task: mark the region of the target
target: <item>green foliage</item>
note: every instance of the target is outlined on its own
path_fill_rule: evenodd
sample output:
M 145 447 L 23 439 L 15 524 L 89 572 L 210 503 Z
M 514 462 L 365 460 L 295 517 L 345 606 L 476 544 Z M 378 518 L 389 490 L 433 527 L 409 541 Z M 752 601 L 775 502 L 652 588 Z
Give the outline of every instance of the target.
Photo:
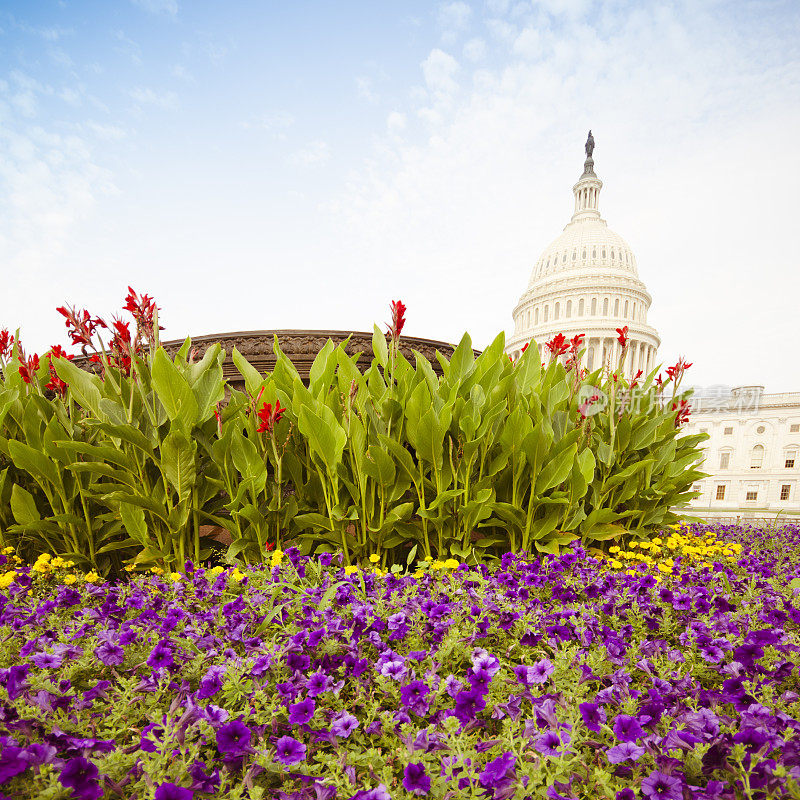
M 313 362 L 307 387 L 275 341 L 275 371 L 263 376 L 235 349 L 232 360 L 244 379 L 245 393 L 227 386 L 222 373 L 223 352 L 214 344 L 197 363 L 188 358 L 189 340 L 173 360 L 161 347 L 133 360 L 129 373 L 103 360 L 101 377 L 58 357 L 52 366 L 68 387 L 64 400 L 45 391 L 46 367 L 28 385 L 7 365 L 0 386 L 0 540 L 33 556 L 43 550 L 61 554 L 107 574 L 133 562 L 179 571 L 188 557 L 201 562 L 211 555 L 211 542 L 200 536 L 201 524 L 221 525 L 232 537 L 226 558 L 258 563 L 269 549 L 293 542 L 305 553 L 342 550 L 347 564 L 377 556 L 382 565 L 405 562 L 409 549 L 436 559 L 485 560 L 508 550 L 552 553 L 577 538 L 596 545 L 628 531 L 642 535 L 678 520 L 669 509 L 691 497 L 702 436 L 679 437 L 677 385 L 667 400 L 655 388 L 652 374 L 636 389 L 607 369 L 583 377 L 556 357 L 544 366 L 534 343 L 514 363 L 505 354 L 502 334 L 476 358 L 466 334 L 449 360 L 438 354 L 442 376 L 417 352 L 413 364 L 375 327 L 372 358 L 352 357 L 329 341 Z M 586 390 L 609 398 L 606 407 L 584 417 Z M 283 412 L 265 431 L 257 414 L 267 404 Z

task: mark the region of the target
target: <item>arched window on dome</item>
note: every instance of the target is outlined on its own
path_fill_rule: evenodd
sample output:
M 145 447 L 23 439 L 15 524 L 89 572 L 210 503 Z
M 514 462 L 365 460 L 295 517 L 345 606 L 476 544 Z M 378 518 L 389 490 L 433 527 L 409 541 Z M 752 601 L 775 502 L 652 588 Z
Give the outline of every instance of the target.
M 620 302 L 618 297 L 615 301 L 614 306 L 614 314 L 615 318 L 619 318 Z
M 584 314 L 584 310 L 585 306 L 584 299 L 580 299 L 579 301 L 578 308 L 578 315 L 582 317 Z
M 624 304 L 624 313 L 623 315 L 626 320 L 628 317 L 629 306 L 629 302 L 626 300 Z
M 526 328 L 529 328 L 530 326 L 530 311 L 529 309 L 526 313 Z
M 608 316 L 609 306 L 609 298 L 605 297 L 603 303 L 603 316 L 607 317 Z
M 597 252 L 596 247 L 593 247 L 592 252 L 592 258 L 595 259 L 596 259 L 597 255 Z
M 549 317 L 549 306 L 545 304 L 544 309 L 544 316 L 543 318 L 544 322 L 547 322 Z
M 572 260 L 573 262 L 576 261 L 577 255 L 577 250 L 575 250 L 573 251 Z
M 751 460 L 750 469 L 761 469 L 763 465 L 765 453 L 765 449 L 763 445 L 757 444 L 753 448 L 751 452 Z
M 610 250 L 610 256 L 611 260 L 614 260 L 615 258 L 615 252 L 613 246 Z
M 538 325 L 539 321 L 539 307 L 537 306 L 534 310 L 534 325 Z
M 632 310 L 631 317 L 634 321 L 635 320 L 637 319 L 636 312 L 637 314 L 637 309 L 636 304 L 634 301 L 632 305 Z
M 606 257 L 606 251 L 604 247 L 602 250 L 602 258 L 605 259 Z
M 582 258 L 585 262 L 587 256 L 586 249 L 584 248 L 582 252 Z
M 591 316 L 596 316 L 597 312 L 597 298 L 592 298 L 591 305 Z
M 562 259 L 562 264 L 566 264 L 567 260 L 567 253 L 566 250 L 563 254 Z
M 572 302 L 573 301 L 569 300 L 566 302 L 565 313 L 565 317 L 569 319 L 572 315 Z
M 554 308 L 554 320 L 558 320 L 560 316 L 560 303 L 556 301 Z

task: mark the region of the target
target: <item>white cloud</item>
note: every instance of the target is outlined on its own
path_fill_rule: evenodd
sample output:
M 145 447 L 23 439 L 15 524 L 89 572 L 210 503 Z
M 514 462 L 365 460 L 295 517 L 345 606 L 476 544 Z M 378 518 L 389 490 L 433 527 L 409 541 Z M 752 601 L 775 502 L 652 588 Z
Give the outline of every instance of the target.
M 310 143 L 292 154 L 290 158 L 291 163 L 303 166 L 312 166 L 324 163 L 330 158 L 330 147 L 325 141 L 317 140 Z
M 464 44 L 463 51 L 464 56 L 468 61 L 475 62 L 482 61 L 486 55 L 486 45 L 483 39 L 477 37 L 469 40 Z
M 357 91 L 359 96 L 371 103 L 377 102 L 379 98 L 378 94 L 373 90 L 373 82 L 371 78 L 364 76 L 358 76 L 356 80 Z
M 137 87 L 128 92 L 132 99 L 140 106 L 152 106 L 166 110 L 174 110 L 178 104 L 178 97 L 176 93 L 168 90 L 160 91 L 147 87 Z
M 456 58 L 436 47 L 421 64 L 425 83 L 428 89 L 435 93 L 450 94 L 456 91 L 458 84 L 454 77 L 458 71 L 459 65 Z
M 287 111 L 283 110 L 264 113 L 253 117 L 240 123 L 241 127 L 250 130 L 260 130 L 272 132 L 278 135 L 282 135 L 284 131 L 292 126 L 295 122 L 295 117 Z
M 394 111 L 389 114 L 387 118 L 387 127 L 390 132 L 395 133 L 399 133 L 405 129 L 407 122 L 406 114 Z
M 177 0 L 132 0 L 133 4 L 150 13 L 167 15 L 173 17 L 177 15 L 179 8 Z

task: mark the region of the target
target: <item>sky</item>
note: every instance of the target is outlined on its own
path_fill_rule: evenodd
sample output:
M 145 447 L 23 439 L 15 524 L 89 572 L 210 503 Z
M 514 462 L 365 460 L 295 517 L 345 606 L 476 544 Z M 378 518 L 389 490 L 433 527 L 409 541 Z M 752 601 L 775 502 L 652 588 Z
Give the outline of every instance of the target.
M 630 244 L 653 302 L 648 320 L 662 335 L 659 359 L 669 365 L 682 355 L 694 364 L 686 379 L 698 386 L 761 384 L 769 391 L 800 391 L 800 261 L 797 248 L 800 145 L 800 6 L 793 0 L 650 2 L 401 0 L 320 2 L 256 0 L 4 0 L 0 5 L 0 328 L 19 329 L 28 352 L 68 341 L 57 306 L 68 303 L 109 318 L 120 311 L 128 284 L 157 298 L 165 339 L 241 330 L 294 328 L 364 330 L 387 323 L 391 299 L 407 303 L 407 335 L 455 342 L 467 331 L 478 349 L 512 326 L 511 313 L 542 250 L 560 233 L 573 211 L 572 186 L 581 174 L 587 130 L 593 130 L 595 170 L 604 183 L 599 206 L 604 219 Z

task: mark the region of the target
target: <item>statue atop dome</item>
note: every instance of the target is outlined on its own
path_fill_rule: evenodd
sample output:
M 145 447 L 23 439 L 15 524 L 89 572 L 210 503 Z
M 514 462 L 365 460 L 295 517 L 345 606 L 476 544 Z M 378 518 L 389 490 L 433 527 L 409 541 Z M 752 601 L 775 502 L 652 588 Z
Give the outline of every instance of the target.
M 591 130 L 589 130 L 588 137 L 585 145 L 585 149 L 587 160 L 592 158 L 595 142 Z

